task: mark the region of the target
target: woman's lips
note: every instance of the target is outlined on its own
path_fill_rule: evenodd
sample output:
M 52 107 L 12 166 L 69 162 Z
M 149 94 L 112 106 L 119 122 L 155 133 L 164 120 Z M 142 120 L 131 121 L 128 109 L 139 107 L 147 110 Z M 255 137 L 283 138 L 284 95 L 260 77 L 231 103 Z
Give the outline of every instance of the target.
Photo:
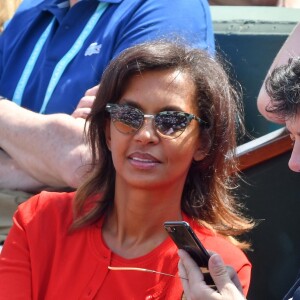
M 128 156 L 131 164 L 135 167 L 139 168 L 140 169 L 150 169 L 156 166 L 161 163 L 158 159 L 151 155 L 147 153 L 134 153 Z

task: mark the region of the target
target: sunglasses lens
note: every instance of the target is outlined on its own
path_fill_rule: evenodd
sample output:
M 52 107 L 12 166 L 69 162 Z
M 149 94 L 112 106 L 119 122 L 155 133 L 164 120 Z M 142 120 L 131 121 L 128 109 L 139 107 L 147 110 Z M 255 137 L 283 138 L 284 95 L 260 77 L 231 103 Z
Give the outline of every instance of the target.
M 175 138 L 179 136 L 185 129 L 188 125 L 189 124 L 189 120 L 184 112 L 177 112 L 165 111 L 167 112 L 162 112 L 158 114 L 155 118 L 155 124 L 158 131 L 163 135 L 170 138 Z
M 128 134 L 131 133 L 136 132 L 140 127 L 143 121 L 143 115 L 138 109 L 128 106 L 123 105 L 119 105 L 114 107 L 115 108 L 111 110 L 111 117 L 113 122 L 115 126 L 120 132 Z

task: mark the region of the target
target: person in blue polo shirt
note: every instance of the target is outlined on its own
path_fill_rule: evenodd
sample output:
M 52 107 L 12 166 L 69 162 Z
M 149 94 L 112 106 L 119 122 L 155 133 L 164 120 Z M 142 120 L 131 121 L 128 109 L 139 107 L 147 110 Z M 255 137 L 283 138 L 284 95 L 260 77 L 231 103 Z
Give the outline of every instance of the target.
M 157 37 L 173 35 L 181 36 L 202 48 L 213 50 L 213 42 L 210 25 L 206 21 L 208 14 L 203 5 L 204 1 L 194 0 L 186 2 L 181 0 L 173 1 L 170 7 L 170 1 L 130 1 L 112 0 L 103 2 L 95 1 L 80 1 L 70 9 L 68 1 L 52 1 L 47 0 L 34 7 L 17 13 L 14 19 L 1 38 L 0 42 L 1 56 L 1 69 L 0 94 L 16 103 L 33 111 L 47 114 L 60 112 L 70 114 L 75 108 L 80 98 L 88 88 L 97 84 L 107 63 L 121 51 L 133 44 Z
M 107 0 L 103 1 L 91 0 L 46 0 L 36 2 L 25 0 L 0 37 L 0 103 L 0 189 L 20 190 L 29 192 L 42 190 L 46 187 L 71 187 L 76 188 L 87 170 L 90 157 L 89 150 L 83 140 L 83 133 L 85 121 L 81 118 L 75 118 L 71 115 L 85 91 L 99 83 L 103 71 L 111 59 L 131 45 L 158 38 L 183 39 L 190 44 L 205 49 L 214 55 L 214 40 L 209 6 L 206 0 Z M 0 211 L 6 211 L 1 206 L 3 199 L 0 194 Z

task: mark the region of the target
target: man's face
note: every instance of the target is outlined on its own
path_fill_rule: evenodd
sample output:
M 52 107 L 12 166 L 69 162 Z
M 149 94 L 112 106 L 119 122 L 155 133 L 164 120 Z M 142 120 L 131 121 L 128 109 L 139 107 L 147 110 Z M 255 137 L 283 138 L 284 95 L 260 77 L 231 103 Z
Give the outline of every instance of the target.
M 286 126 L 294 143 L 292 153 L 288 164 L 290 169 L 295 172 L 300 172 L 300 113 L 298 113 L 298 115 L 294 118 L 293 118 L 286 120 Z

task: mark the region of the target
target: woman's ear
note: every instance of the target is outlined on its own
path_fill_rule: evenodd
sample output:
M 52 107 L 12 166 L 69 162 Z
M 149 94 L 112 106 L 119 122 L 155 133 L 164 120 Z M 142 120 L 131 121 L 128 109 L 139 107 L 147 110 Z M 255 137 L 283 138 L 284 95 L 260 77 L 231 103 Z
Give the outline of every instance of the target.
M 110 123 L 111 125 L 110 120 L 107 120 L 105 126 L 105 133 L 106 143 L 109 150 L 111 150 L 111 138 Z
M 199 143 L 194 154 L 193 159 L 195 161 L 200 161 L 204 159 L 208 154 L 210 150 L 211 146 L 211 142 L 203 133 L 202 140 L 203 141 L 199 142 Z
M 204 149 L 200 146 L 195 152 L 193 158 L 194 161 L 199 161 L 203 160 L 206 156 L 207 154 L 205 150 L 206 149 Z
M 211 148 L 212 142 L 210 138 L 208 133 L 206 131 L 202 131 L 201 134 L 201 140 L 199 140 L 196 150 L 194 154 L 193 159 L 195 161 L 200 161 L 204 159 L 209 153 Z

